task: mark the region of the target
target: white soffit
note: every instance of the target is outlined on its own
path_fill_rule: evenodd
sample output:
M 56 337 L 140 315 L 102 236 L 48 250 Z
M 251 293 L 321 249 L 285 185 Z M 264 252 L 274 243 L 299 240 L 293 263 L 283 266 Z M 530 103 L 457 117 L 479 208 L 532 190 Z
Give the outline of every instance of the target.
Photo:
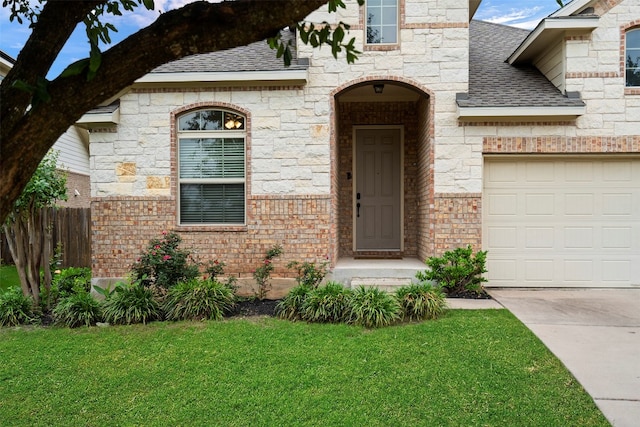
M 565 106 L 563 107 L 457 107 L 458 118 L 465 121 L 481 121 L 485 120 L 492 121 L 499 119 L 513 120 L 517 119 L 530 120 L 536 119 L 563 120 L 573 119 L 586 113 L 586 106 L 581 106 L 569 107 Z
M 274 82 L 282 81 L 291 82 L 306 82 L 308 76 L 307 69 L 302 70 L 262 71 L 217 72 L 187 72 L 165 73 L 149 73 L 137 80 L 135 84 L 180 83 L 207 82 L 207 83 L 240 82 L 269 81 Z
M 547 48 L 559 37 L 566 33 L 582 34 L 590 32 L 598 26 L 599 17 L 593 16 L 586 16 L 584 17 L 573 17 L 545 18 L 527 37 L 515 51 L 511 54 L 507 60 L 509 64 L 528 63 L 532 62 L 535 57 Z

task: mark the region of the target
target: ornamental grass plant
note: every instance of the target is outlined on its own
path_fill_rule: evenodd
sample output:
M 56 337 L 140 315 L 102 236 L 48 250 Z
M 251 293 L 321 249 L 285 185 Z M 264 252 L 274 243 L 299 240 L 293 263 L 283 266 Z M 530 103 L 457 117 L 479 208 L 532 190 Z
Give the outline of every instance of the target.
M 161 319 L 162 315 L 161 307 L 156 299 L 152 290 L 143 286 L 137 282 L 127 285 L 123 284 L 119 284 L 103 303 L 103 315 L 106 322 L 113 324 L 130 324 L 141 323 L 145 324 L 150 321 Z
M 32 311 L 33 301 L 31 298 L 24 295 L 20 287 L 12 287 L 0 294 L 0 326 L 15 326 L 30 322 L 33 314 Z
M 349 300 L 349 322 L 353 324 L 363 326 L 367 328 L 376 328 L 388 326 L 400 318 L 400 307 L 393 295 L 374 287 L 368 287 L 360 286 L 351 293 Z
M 83 291 L 78 291 L 64 297 L 60 298 L 53 310 L 53 316 L 56 323 L 73 328 L 81 326 L 93 326 L 102 319 L 102 308 L 100 302 L 95 299 L 89 292 Z
M 434 287 L 427 283 L 413 284 L 399 288 L 395 293 L 395 297 L 400 305 L 400 315 L 403 320 L 415 321 L 435 319 L 441 316 L 446 312 L 447 308 L 446 298 L 441 289 Z
M 232 288 L 227 285 L 211 279 L 201 279 L 195 278 L 188 281 L 179 283 L 168 291 L 164 303 L 165 318 L 168 320 L 222 320 L 224 314 L 231 312 L 235 305 L 235 296 Z
M 330 281 L 324 285 L 318 287 L 314 289 L 307 295 L 302 308 L 302 319 L 309 322 L 332 323 L 338 323 L 347 321 L 349 314 L 349 301 L 351 290 L 339 283 Z

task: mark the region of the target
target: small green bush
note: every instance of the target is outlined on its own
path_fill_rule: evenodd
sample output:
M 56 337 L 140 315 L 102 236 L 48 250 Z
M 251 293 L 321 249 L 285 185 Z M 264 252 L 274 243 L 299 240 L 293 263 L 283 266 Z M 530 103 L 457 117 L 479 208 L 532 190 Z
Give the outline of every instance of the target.
M 302 312 L 304 303 L 309 293 L 311 292 L 312 288 L 305 284 L 300 284 L 290 290 L 288 294 L 277 304 L 276 309 L 277 316 L 282 319 L 290 320 L 294 321 L 302 318 Z
M 349 299 L 351 290 L 336 282 L 329 282 L 312 290 L 307 296 L 304 302 L 302 310 L 302 319 L 310 322 L 331 323 L 336 323 L 343 322 L 348 320 Z
M 438 288 L 436 288 L 427 283 L 422 283 L 401 287 L 396 291 L 395 296 L 401 308 L 400 315 L 403 320 L 420 320 L 435 319 L 442 315 L 446 310 L 446 299 L 444 293 Z
M 12 287 L 0 294 L 0 326 L 15 326 L 32 321 L 32 311 L 33 301 L 31 297 L 25 296 L 20 287 Z
M 132 279 L 145 287 L 156 286 L 167 289 L 171 288 L 181 281 L 185 281 L 199 276 L 199 266 L 191 260 L 190 252 L 182 249 L 178 247 L 182 240 L 180 236 L 174 232 L 163 232 L 163 237 L 160 239 L 152 239 L 149 244 L 146 251 L 138 259 L 132 266 Z
M 56 323 L 65 325 L 72 328 L 83 326 L 92 326 L 101 320 L 102 314 L 101 304 L 88 292 L 80 291 L 61 298 L 53 310 L 53 315 Z
M 215 280 L 207 279 L 191 279 L 191 280 L 179 283 L 176 286 L 169 290 L 164 303 L 165 316 L 167 320 L 201 320 L 205 319 L 216 320 L 221 320 L 225 314 L 231 311 L 235 304 L 235 296 L 232 290 L 229 286 Z
M 455 250 L 445 252 L 442 257 L 430 257 L 425 261 L 430 270 L 416 273 L 416 277 L 421 281 L 434 281 L 448 292 L 455 293 L 464 293 L 465 291 L 480 292 L 482 289 L 482 283 L 487 280 L 481 275 L 487 271 L 485 267 L 487 251 L 479 251 L 474 255 L 470 245 L 465 248 L 456 248 Z
M 367 287 L 361 286 L 353 291 L 349 299 L 349 304 L 350 314 L 349 319 L 351 323 L 369 328 L 375 328 L 387 326 L 399 319 L 400 308 L 396 299 L 390 294 L 375 287 Z
M 328 263 L 324 262 L 317 264 L 313 262 L 305 262 L 291 261 L 286 268 L 295 269 L 297 274 L 296 281 L 299 285 L 305 285 L 311 288 L 316 288 L 323 280 L 327 273 L 328 267 L 327 268 Z
M 130 285 L 124 285 L 116 286 L 115 290 L 103 303 L 103 315 L 106 322 L 113 324 L 125 324 L 144 323 L 162 318 L 162 313 L 159 304 L 154 297 L 152 290 L 143 286 L 140 283 L 136 282 Z
M 76 293 L 85 292 L 90 292 L 91 288 L 91 269 L 84 267 L 71 267 L 56 271 L 53 277 L 49 293 L 43 287 L 42 292 L 42 301 L 46 301 L 47 304 L 56 305 L 59 299 Z

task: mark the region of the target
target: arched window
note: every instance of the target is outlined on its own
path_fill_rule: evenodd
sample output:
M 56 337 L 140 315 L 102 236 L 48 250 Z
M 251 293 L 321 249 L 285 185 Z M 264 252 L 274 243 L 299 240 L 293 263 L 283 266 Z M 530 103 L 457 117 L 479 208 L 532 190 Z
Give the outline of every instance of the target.
M 179 224 L 245 224 L 245 164 L 246 118 L 242 115 L 229 111 L 218 109 L 207 109 L 188 113 L 178 117 L 177 130 L 179 220 Z
M 625 66 L 625 79 L 627 87 L 640 87 L 640 28 L 636 28 L 626 32 Z

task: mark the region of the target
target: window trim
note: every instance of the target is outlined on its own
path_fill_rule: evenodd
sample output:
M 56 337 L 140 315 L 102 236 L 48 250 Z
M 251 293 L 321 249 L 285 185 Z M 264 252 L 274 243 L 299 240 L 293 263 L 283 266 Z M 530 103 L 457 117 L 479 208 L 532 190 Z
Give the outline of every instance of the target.
M 218 227 L 227 229 L 242 229 L 247 225 L 248 195 L 248 160 L 249 118 L 248 113 L 219 106 L 202 106 L 202 107 L 179 112 L 174 114 L 173 121 L 175 128 L 175 151 L 173 157 L 175 164 L 176 188 L 176 212 L 177 226 L 190 229 L 206 227 Z M 180 139 L 243 139 L 243 161 L 244 165 L 243 178 L 189 178 L 181 179 L 180 174 Z M 181 221 L 181 184 L 244 184 L 243 219 L 241 223 L 187 223 Z M 186 115 L 198 112 L 211 110 L 223 112 L 223 117 L 225 112 L 244 118 L 244 130 L 227 129 L 223 128 L 218 130 L 180 130 L 179 120 Z
M 628 35 L 631 33 L 636 33 L 640 34 L 640 27 L 635 27 L 627 28 L 624 33 L 625 38 L 624 45 L 623 65 L 624 77 L 624 85 L 625 89 L 634 90 L 640 90 L 640 85 L 627 85 L 627 72 L 629 69 L 627 66 L 627 52 L 629 48 L 629 39 Z M 640 53 L 640 42 L 638 45 L 631 49 L 636 50 Z M 638 70 L 640 70 L 640 64 L 638 64 Z

